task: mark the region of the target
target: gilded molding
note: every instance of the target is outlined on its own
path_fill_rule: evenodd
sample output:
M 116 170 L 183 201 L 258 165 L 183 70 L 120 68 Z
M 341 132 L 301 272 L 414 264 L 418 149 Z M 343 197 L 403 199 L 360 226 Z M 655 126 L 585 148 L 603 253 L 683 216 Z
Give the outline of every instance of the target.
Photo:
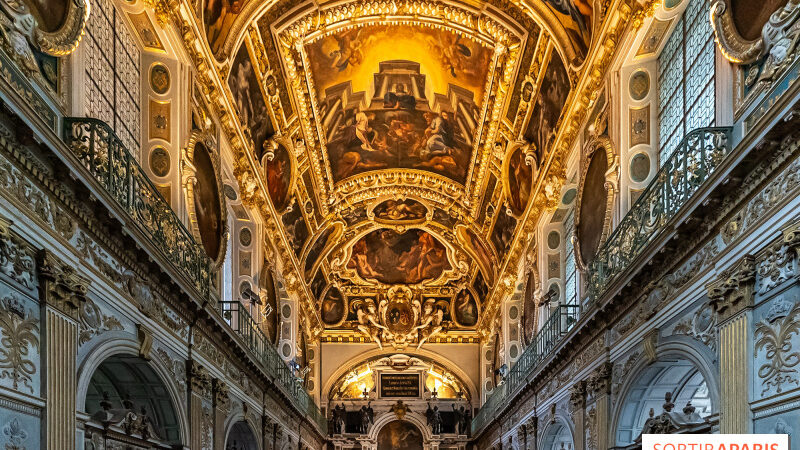
M 764 39 L 760 37 L 752 41 L 744 39 L 739 33 L 734 22 L 731 7 L 730 0 L 716 0 L 711 7 L 711 22 L 717 44 L 723 54 L 729 61 L 739 64 L 748 64 L 754 62 L 761 56 L 764 49 Z
M 216 259 L 212 261 L 212 271 L 216 270 L 223 264 L 228 243 L 228 236 L 230 232 L 227 217 L 226 197 L 223 191 L 223 183 L 221 175 L 219 156 L 218 152 L 214 150 L 214 141 L 209 133 L 195 130 L 190 135 L 187 146 L 183 148 L 181 158 L 181 182 L 185 196 L 191 231 L 200 246 L 202 239 L 195 208 L 194 187 L 197 180 L 196 169 L 193 164 L 196 145 L 201 144 L 206 149 L 213 166 L 216 179 L 217 193 L 220 203 L 220 222 L 223 228 L 220 232 L 220 245 Z

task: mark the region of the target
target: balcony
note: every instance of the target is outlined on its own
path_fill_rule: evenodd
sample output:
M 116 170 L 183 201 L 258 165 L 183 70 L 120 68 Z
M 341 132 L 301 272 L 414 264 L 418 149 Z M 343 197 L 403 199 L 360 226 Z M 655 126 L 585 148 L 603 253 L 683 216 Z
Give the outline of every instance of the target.
M 652 181 L 599 250 L 595 258 L 587 268 L 588 289 L 586 307 L 591 308 L 602 302 L 620 276 L 634 269 L 650 244 L 656 241 L 669 229 L 672 221 L 689 201 L 708 181 L 731 152 L 732 127 L 695 129 L 685 136 L 678 147 L 664 163 Z M 536 335 L 533 343 L 527 347 L 506 377 L 503 384 L 497 387 L 478 412 L 472 422 L 473 436 L 491 422 L 499 411 L 522 390 L 539 366 L 562 342 L 567 334 L 579 324 L 580 308 L 576 305 L 560 305 L 551 315 Z
M 250 351 L 261 368 L 289 398 L 298 410 L 316 424 L 323 435 L 327 432 L 327 421 L 319 409 L 285 364 L 244 306 L 239 302 L 219 302 L 212 281 L 211 263 L 205 252 L 160 194 L 134 158 L 107 124 L 100 120 L 89 118 L 64 118 L 63 139 L 70 150 L 88 172 L 113 201 L 114 207 L 123 211 L 126 219 L 126 226 L 148 239 L 143 245 L 157 254 L 157 259 L 169 273 L 177 274 L 192 291 L 188 293 L 200 303 L 212 305 L 229 326 L 237 341 Z
M 473 435 L 484 426 L 493 420 L 494 415 L 507 399 L 513 398 L 520 389 L 526 385 L 527 377 L 544 358 L 554 349 L 556 345 L 574 326 L 578 320 L 580 309 L 579 305 L 568 305 L 564 304 L 556 307 L 542 327 L 537 333 L 532 343 L 527 346 L 505 378 L 503 383 L 497 387 L 478 412 L 472 422 L 472 429 Z
M 658 173 L 599 250 L 595 258 L 588 266 L 588 290 L 589 304 L 596 303 L 618 276 L 630 268 L 649 245 L 667 228 L 666 224 L 677 215 L 681 209 L 715 171 L 731 150 L 732 127 L 702 128 L 691 131 L 682 141 L 679 146 L 663 164 Z

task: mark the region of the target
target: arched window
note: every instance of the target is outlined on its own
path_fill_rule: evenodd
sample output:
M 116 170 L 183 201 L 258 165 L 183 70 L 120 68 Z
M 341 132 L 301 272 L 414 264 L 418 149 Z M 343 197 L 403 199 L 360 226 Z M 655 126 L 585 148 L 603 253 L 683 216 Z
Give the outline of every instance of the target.
M 573 238 L 575 235 L 575 209 L 573 206 L 566 215 L 564 222 L 564 239 L 565 253 L 564 258 L 565 262 L 564 267 L 564 304 L 573 305 L 578 305 L 578 273 L 575 257 L 575 250 L 573 242 Z
M 90 382 L 85 401 L 86 411 L 90 417 L 87 427 L 86 441 L 96 447 L 93 441 L 99 439 L 106 441 L 101 448 L 110 448 L 115 444 L 143 443 L 149 448 L 173 448 L 181 443 L 181 432 L 178 417 L 167 388 L 163 380 L 144 359 L 138 357 L 115 355 L 105 360 L 94 373 Z
M 141 76 L 141 63 L 140 50 L 128 27 L 124 14 L 117 10 L 110 0 L 98 0 L 92 2 L 89 19 L 86 26 L 85 49 L 85 114 L 90 117 L 101 119 L 112 127 L 123 143 L 133 155 L 139 156 L 141 134 L 141 94 L 140 90 Z
M 574 444 L 571 432 L 568 426 L 559 420 L 554 423 L 547 427 L 547 428 L 541 442 L 541 450 L 574 450 Z
M 617 446 L 627 446 L 633 443 L 640 434 L 652 410 L 653 414 L 660 414 L 664 408 L 666 394 L 671 392 L 671 400 L 677 410 L 681 410 L 690 402 L 700 417 L 706 417 L 712 413 L 711 399 L 706 381 L 703 375 L 693 363 L 685 359 L 675 358 L 660 360 L 642 369 L 628 389 L 618 415 L 615 437 Z
M 228 302 L 233 301 L 234 278 L 233 267 L 234 242 L 232 237 L 233 233 L 233 219 L 230 218 L 229 231 L 227 238 L 228 242 L 227 242 L 225 259 L 223 263 L 221 275 L 221 300 Z M 229 213 L 228 217 L 233 218 L 232 214 Z
M 225 450 L 259 450 L 258 442 L 253 431 L 250 426 L 246 421 L 242 420 L 233 425 L 226 439 Z
M 659 130 L 659 158 L 662 164 L 672 153 L 686 134 L 693 129 L 713 126 L 715 119 L 715 47 L 710 20 L 709 3 L 705 0 L 688 0 L 689 4 L 665 45 L 658 58 Z

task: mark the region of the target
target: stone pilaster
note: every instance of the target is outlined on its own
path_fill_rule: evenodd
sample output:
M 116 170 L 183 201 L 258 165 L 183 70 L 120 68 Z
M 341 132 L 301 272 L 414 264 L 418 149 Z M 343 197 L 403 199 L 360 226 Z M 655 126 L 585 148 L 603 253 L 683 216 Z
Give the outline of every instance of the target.
M 538 417 L 534 416 L 528 421 L 527 428 L 527 434 L 526 438 L 528 443 L 526 448 L 529 450 L 537 450 L 538 446 Z
M 613 365 L 609 362 L 603 362 L 590 376 L 586 385 L 587 394 L 593 399 L 594 408 L 592 420 L 586 420 L 581 423 L 592 422 L 592 428 L 587 430 L 590 437 L 584 444 L 587 450 L 602 450 L 610 447 L 609 427 L 611 410 L 610 398 L 612 369 Z
M 42 333 L 43 371 L 46 401 L 45 438 L 46 448 L 73 450 L 76 446 L 76 419 L 77 359 L 80 309 L 85 302 L 89 284 L 89 280 L 77 274 L 73 267 L 62 262 L 51 252 L 44 250 L 38 254 L 38 269 L 42 315 Z
M 212 380 L 213 398 L 213 425 L 214 449 L 219 449 L 221 450 L 225 448 L 225 420 L 228 414 L 230 407 L 230 403 L 228 387 L 225 381 L 215 378 Z
M 748 399 L 748 342 L 750 342 L 749 322 L 754 300 L 756 267 L 755 258 L 751 255 L 746 255 L 735 265 L 721 274 L 718 278 L 707 286 L 709 299 L 719 318 L 718 324 L 720 371 L 720 433 L 752 433 L 752 417 Z
M 262 439 L 264 450 L 273 450 L 274 423 L 268 415 L 262 413 Z
M 211 450 L 213 443 L 211 388 L 211 378 L 206 369 L 193 360 L 187 361 L 187 374 L 189 390 L 190 448 L 194 449 Z
M 527 438 L 527 424 L 523 423 L 517 427 L 517 438 L 518 448 L 522 450 L 527 450 L 528 441 Z
M 574 426 L 574 450 L 584 450 L 585 446 L 584 438 L 585 434 L 584 425 L 585 420 L 586 392 L 586 382 L 580 381 L 570 388 L 570 413 Z

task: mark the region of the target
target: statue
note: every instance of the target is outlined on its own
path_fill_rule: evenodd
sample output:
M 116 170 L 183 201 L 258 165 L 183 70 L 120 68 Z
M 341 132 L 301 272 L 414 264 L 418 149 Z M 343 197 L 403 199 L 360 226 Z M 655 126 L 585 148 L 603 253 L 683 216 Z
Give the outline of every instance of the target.
M 441 415 L 439 411 L 438 406 L 434 406 L 431 416 L 431 421 L 430 419 L 432 432 L 435 436 L 441 434 L 442 430 L 442 420 Z
M 471 431 L 472 413 L 471 408 L 467 408 L 465 409 L 464 418 L 464 425 L 465 423 L 464 429 L 462 434 L 460 431 L 460 434 L 471 435 Z
M 466 415 L 466 411 L 463 405 L 456 409 L 456 405 L 452 404 L 453 411 L 456 431 L 458 435 L 465 435 L 467 426 Z
M 334 434 L 344 434 L 346 430 L 345 427 L 347 414 L 345 405 L 341 404 L 334 407 L 333 414 L 333 420 L 334 424 L 333 431 Z
M 419 349 L 427 340 L 440 332 L 443 328 L 442 321 L 443 323 L 444 312 L 441 308 L 436 307 L 434 299 L 430 299 L 425 302 L 422 312 L 422 323 L 414 329 L 418 331 L 418 342 L 417 349 Z
M 358 322 L 357 329 L 362 333 L 367 336 L 373 341 L 382 349 L 382 343 L 379 335 L 381 330 L 387 328 L 378 322 L 377 308 L 373 299 L 366 299 L 365 303 L 360 306 L 357 311 L 357 318 Z
M 374 411 L 371 406 L 369 402 L 368 405 L 362 406 L 360 412 L 360 417 L 361 421 L 359 430 L 361 434 L 368 434 L 369 428 L 372 424 L 374 419 Z

